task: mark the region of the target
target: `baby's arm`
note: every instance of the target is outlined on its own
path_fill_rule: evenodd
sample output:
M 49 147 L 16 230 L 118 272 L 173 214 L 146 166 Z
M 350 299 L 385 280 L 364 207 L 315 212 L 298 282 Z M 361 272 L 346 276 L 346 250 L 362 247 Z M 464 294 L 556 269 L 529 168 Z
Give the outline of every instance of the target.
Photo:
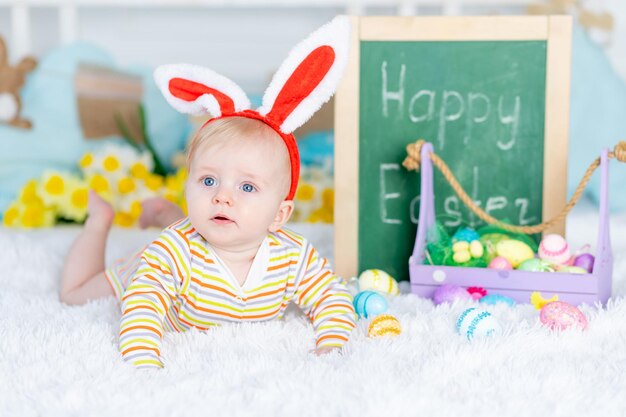
M 323 353 L 330 348 L 338 348 L 344 345 L 349 339 L 350 334 L 355 325 L 356 315 L 354 310 L 352 297 L 348 291 L 343 280 L 331 271 L 326 259 L 320 256 L 309 242 L 304 246 L 305 254 L 302 279 L 299 283 L 294 299 L 312 321 L 316 335 L 316 348 L 318 353 Z
M 125 293 L 122 300 L 122 315 L 120 327 L 120 350 L 125 361 L 142 368 L 159 368 L 164 367 L 160 358 L 160 351 L 163 332 L 163 320 L 175 297 L 176 291 L 172 268 L 171 250 L 166 239 L 162 236 L 146 248 L 142 256 L 142 262 Z

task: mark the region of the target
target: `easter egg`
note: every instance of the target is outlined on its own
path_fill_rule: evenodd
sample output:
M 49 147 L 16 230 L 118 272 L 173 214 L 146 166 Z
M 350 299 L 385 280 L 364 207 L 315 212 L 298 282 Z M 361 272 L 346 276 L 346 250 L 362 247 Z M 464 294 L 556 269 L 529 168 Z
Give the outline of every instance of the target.
M 387 314 L 383 314 L 374 318 L 371 322 L 368 328 L 368 337 L 372 338 L 376 337 L 389 336 L 397 336 L 402 332 L 401 326 L 399 322 L 394 316 Z
M 468 251 L 469 253 L 470 246 L 469 242 L 465 241 L 460 241 L 455 243 L 454 243 L 452 247 L 453 252 Z
M 550 234 L 543 237 L 539 246 L 538 252 L 539 258 L 558 264 L 565 264 L 569 260 L 571 256 L 568 244 L 564 238 L 557 234 Z
M 453 235 L 452 240 L 454 242 L 464 241 L 465 242 L 469 242 L 480 239 L 479 238 L 479 234 L 474 230 L 470 228 L 464 228 L 460 229 Z
M 498 294 L 488 294 L 480 299 L 479 302 L 485 304 L 490 305 L 494 305 L 498 303 L 503 303 L 508 305 L 509 306 L 513 306 L 517 303 L 512 298 Z
M 585 269 L 580 267 L 574 266 L 565 266 L 561 268 L 560 267 L 559 272 L 577 274 L 586 274 L 589 272 Z
M 465 250 L 464 251 L 460 251 L 456 252 L 453 253 L 453 261 L 458 264 L 461 264 L 467 262 L 471 259 L 471 255 L 469 251 Z
M 359 286 L 361 291 L 368 290 L 374 290 L 385 294 L 394 295 L 399 295 L 399 288 L 396 280 L 384 271 L 377 269 L 370 269 L 362 272 L 359 276 Z
M 469 250 L 470 253 L 473 258 L 478 258 L 482 257 L 484 253 L 484 249 L 482 244 L 479 240 L 475 240 L 471 242 L 470 241 Z
M 438 287 L 435 291 L 432 298 L 435 304 L 438 305 L 445 302 L 452 302 L 458 299 L 472 299 L 471 295 L 463 288 L 458 286 L 449 284 L 445 284 Z
M 579 327 L 583 330 L 587 328 L 588 322 L 584 314 L 576 307 L 568 303 L 561 301 L 547 303 L 540 311 L 540 319 L 541 323 L 554 330 L 563 330 L 573 326 Z
M 503 270 L 512 270 L 513 268 L 511 264 L 506 258 L 497 256 L 497 257 L 493 258 L 490 263 L 489 262 L 488 268 L 492 269 Z
M 579 255 L 574 259 L 573 266 L 579 267 L 585 269 L 590 274 L 593 270 L 594 263 L 596 258 L 592 255 L 588 253 L 584 253 L 584 254 Z
M 486 253 L 486 257 L 488 262 L 492 260 L 493 258 L 497 256 L 496 250 L 496 246 L 498 242 L 508 239 L 507 235 L 499 233 L 489 233 L 480 237 L 479 241 L 483 244 Z
M 496 250 L 497 255 L 504 258 L 509 261 L 513 268 L 515 268 L 525 260 L 534 258 L 534 254 L 531 248 L 526 244 L 520 241 L 511 239 L 503 240 L 497 243 Z
M 458 333 L 470 340 L 477 338 L 488 337 L 494 335 L 500 334 L 502 330 L 498 321 L 488 311 L 473 307 L 463 311 L 456 322 L 456 326 Z
M 551 262 L 541 259 L 537 258 L 533 258 L 524 261 L 516 268 L 519 270 L 537 272 L 555 272 L 555 267 Z
M 367 290 L 361 292 L 356 295 L 353 302 L 355 310 L 358 316 L 366 318 L 383 313 L 388 310 L 388 303 L 384 296 L 374 291 Z

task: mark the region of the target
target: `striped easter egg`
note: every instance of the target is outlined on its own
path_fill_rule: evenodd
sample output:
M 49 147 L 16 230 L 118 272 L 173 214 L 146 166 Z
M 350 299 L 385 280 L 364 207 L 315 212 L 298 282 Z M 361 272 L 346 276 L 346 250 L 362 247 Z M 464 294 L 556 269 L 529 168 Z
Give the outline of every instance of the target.
M 368 290 L 374 290 L 386 294 L 395 296 L 399 294 L 398 282 L 386 272 L 379 269 L 370 269 L 362 272 L 359 276 L 359 287 L 361 291 Z
M 500 324 L 488 311 L 472 307 L 463 311 L 456 322 L 456 327 L 458 332 L 469 340 L 500 334 L 502 331 Z
M 388 310 L 388 303 L 384 296 L 374 291 L 367 290 L 359 293 L 355 296 L 353 302 L 355 311 L 359 317 L 367 318 L 378 315 Z
M 571 256 L 567 241 L 561 236 L 557 234 L 550 234 L 545 236 L 544 236 L 540 243 L 538 254 L 541 259 L 557 264 L 561 264 L 562 265 L 567 263 Z

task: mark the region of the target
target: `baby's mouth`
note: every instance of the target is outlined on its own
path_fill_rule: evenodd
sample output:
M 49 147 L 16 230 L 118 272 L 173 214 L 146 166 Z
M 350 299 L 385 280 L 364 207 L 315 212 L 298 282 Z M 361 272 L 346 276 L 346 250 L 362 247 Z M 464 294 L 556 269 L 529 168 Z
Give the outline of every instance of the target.
M 211 218 L 211 222 L 212 221 L 217 224 L 227 224 L 235 222 L 227 216 L 222 214 L 218 214 Z

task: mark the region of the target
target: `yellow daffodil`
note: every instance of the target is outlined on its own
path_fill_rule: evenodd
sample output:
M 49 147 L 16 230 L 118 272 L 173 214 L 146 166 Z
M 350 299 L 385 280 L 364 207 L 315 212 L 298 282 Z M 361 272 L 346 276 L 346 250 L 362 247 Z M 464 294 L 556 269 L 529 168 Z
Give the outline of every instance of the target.
M 29 228 L 48 227 L 54 225 L 55 216 L 53 210 L 47 207 L 40 201 L 34 201 L 28 204 L 23 204 L 15 203 L 9 206 L 9 208 L 5 213 L 3 220 L 3 222 L 6 226 L 13 227 Z
M 316 191 L 314 186 L 311 184 L 307 183 L 303 183 L 299 185 L 299 186 L 296 193 L 296 200 L 301 201 L 310 201 L 312 200 L 314 196 Z
M 15 227 L 19 226 L 19 221 L 21 213 L 19 205 L 16 203 L 12 203 L 7 209 L 4 213 L 3 218 L 3 224 L 8 227 Z
M 79 166 L 83 171 L 87 170 L 93 166 L 94 162 L 94 157 L 93 153 L 89 152 L 88 152 L 83 155 L 83 156 L 79 162 Z
M 146 165 L 141 161 L 136 161 L 130 168 L 130 174 L 133 178 L 140 179 L 145 179 L 150 175 L 150 171 Z
M 87 214 L 88 192 L 87 184 L 83 181 L 75 179 L 68 181 L 66 197 L 57 205 L 58 213 L 60 217 L 78 222 L 83 222 Z
M 42 176 L 37 193 L 41 198 L 46 206 L 56 206 L 61 203 L 66 196 L 68 191 L 68 183 L 72 181 L 73 178 L 70 174 L 61 172 L 49 172 L 44 173 Z
M 136 220 L 130 213 L 119 211 L 115 213 L 114 222 L 114 224 L 117 226 L 128 228 L 133 226 Z
M 158 191 L 163 185 L 165 179 L 161 176 L 153 174 L 149 174 L 144 180 L 144 183 L 146 187 L 150 190 L 154 192 Z
M 136 189 L 136 185 L 134 180 L 130 177 L 124 177 L 120 179 L 119 179 L 117 183 L 117 190 L 119 194 L 126 195 L 135 191 Z

